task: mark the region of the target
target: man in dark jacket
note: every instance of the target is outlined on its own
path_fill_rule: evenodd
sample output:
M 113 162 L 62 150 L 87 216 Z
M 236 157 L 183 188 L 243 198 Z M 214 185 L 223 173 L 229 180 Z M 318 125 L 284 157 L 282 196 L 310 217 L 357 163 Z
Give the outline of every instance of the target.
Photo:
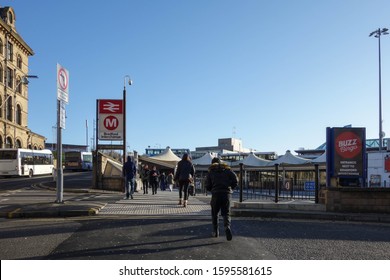
M 134 187 L 136 173 L 136 169 L 135 165 L 130 156 L 127 157 L 127 161 L 123 166 L 123 168 L 122 173 L 125 178 L 125 183 L 126 199 L 129 199 L 130 196 L 132 200 L 133 199 Z
M 227 164 L 221 162 L 219 158 L 213 158 L 211 166 L 209 168 L 208 173 L 206 177 L 205 185 L 206 189 L 212 193 L 211 203 L 212 220 L 212 224 L 213 228 L 212 235 L 214 237 L 219 237 L 218 220 L 218 216 L 220 210 L 223 217 L 224 226 L 226 237 L 228 241 L 232 240 L 231 222 L 230 213 L 231 196 L 234 188 L 238 185 L 238 180 L 236 175 Z

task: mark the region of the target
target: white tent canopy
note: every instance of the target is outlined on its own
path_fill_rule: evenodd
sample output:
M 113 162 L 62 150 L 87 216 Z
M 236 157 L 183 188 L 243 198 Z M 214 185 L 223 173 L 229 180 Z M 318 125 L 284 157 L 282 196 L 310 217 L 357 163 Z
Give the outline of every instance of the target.
M 158 155 L 152 157 L 144 156 L 139 156 L 139 160 L 143 162 L 147 162 L 148 163 L 162 166 L 171 168 L 175 168 L 176 164 L 181 160 L 178 156 L 175 155 L 169 147 L 167 147 L 164 152 Z
M 285 154 L 274 161 L 272 161 L 272 165 L 278 164 L 283 165 L 283 164 L 288 165 L 298 165 L 307 164 L 311 162 L 309 159 L 307 159 L 297 156 L 293 155 L 288 149 Z
M 166 161 L 170 161 L 177 162 L 181 160 L 178 156 L 175 155 L 169 147 L 167 147 L 163 152 L 157 155 L 152 157 L 153 159 L 157 160 Z
M 325 151 L 322 155 L 312 160 L 311 159 L 311 163 L 326 163 L 326 153 Z
M 209 152 L 206 152 L 202 157 L 192 160 L 192 163 L 195 165 L 205 165 L 210 166 L 211 164 L 212 159 L 216 157 L 216 156 Z
M 274 162 L 257 157 L 252 151 L 249 155 L 242 160 L 235 163 L 234 164 L 235 167 L 241 163 L 243 163 L 244 166 L 255 167 L 262 167 L 271 165 Z

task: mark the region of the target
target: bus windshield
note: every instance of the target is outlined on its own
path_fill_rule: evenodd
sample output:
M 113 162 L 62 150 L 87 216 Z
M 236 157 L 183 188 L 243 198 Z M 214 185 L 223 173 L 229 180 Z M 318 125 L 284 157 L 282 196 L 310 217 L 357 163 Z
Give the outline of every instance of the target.
M 92 154 L 83 154 L 83 161 L 86 162 L 92 163 Z

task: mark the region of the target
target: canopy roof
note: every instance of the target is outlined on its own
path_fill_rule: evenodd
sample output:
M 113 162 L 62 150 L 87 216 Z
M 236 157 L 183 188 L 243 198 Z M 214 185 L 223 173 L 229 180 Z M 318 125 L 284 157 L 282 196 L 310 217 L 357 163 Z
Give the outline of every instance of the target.
M 234 164 L 235 167 L 241 163 L 243 163 L 244 166 L 255 167 L 262 167 L 272 165 L 273 162 L 268 160 L 263 159 L 257 156 L 252 152 L 249 155 L 242 160 L 235 163 Z
M 216 156 L 209 152 L 206 152 L 202 157 L 192 160 L 192 163 L 195 165 L 205 165 L 210 166 L 211 164 L 212 159 Z
M 313 163 L 326 163 L 326 153 L 325 151 L 322 155 L 310 161 Z
M 172 152 L 172 151 L 168 146 L 163 152 L 151 158 L 163 161 L 172 161 L 179 162 L 181 159 Z
M 288 149 L 285 154 L 274 161 L 272 161 L 272 165 L 278 164 L 283 165 L 297 165 L 306 164 L 312 162 L 308 159 L 293 155 Z
M 164 152 L 158 155 L 152 157 L 144 156 L 139 156 L 139 160 L 143 162 L 146 162 L 151 164 L 163 166 L 164 167 L 175 168 L 176 164 L 181 160 L 178 156 L 175 155 L 169 147 L 167 147 Z

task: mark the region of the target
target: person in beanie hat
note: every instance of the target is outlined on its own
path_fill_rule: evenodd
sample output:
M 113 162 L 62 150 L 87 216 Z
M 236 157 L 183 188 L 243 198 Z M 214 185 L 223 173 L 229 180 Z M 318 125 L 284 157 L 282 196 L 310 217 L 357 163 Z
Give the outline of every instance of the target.
M 212 237 L 218 237 L 219 235 L 218 215 L 220 211 L 223 218 L 224 226 L 226 237 L 228 241 L 232 240 L 231 221 L 230 213 L 231 197 L 234 189 L 238 184 L 238 180 L 236 175 L 227 164 L 221 162 L 219 158 L 213 158 L 206 177 L 205 185 L 206 189 L 212 193 L 212 196 L 210 204 L 211 205 L 212 223 L 213 228 L 212 233 Z

